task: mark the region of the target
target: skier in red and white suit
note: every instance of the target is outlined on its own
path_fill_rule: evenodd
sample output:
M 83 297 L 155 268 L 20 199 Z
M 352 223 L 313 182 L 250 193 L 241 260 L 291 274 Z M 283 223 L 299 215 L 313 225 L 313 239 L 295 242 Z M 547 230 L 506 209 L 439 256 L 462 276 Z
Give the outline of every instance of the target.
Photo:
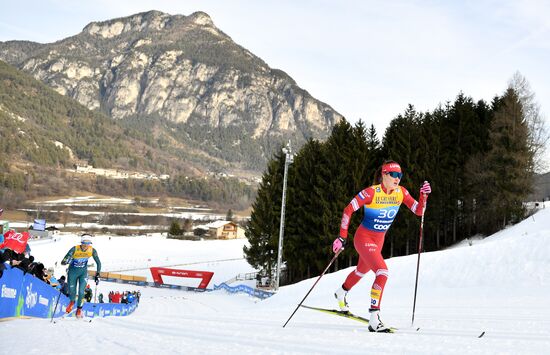
M 354 245 L 359 255 L 359 261 L 356 269 L 349 274 L 342 286 L 335 293 L 341 311 L 349 311 L 348 305 L 346 301 L 346 294 L 365 274 L 372 270 L 376 276 L 371 289 L 371 301 L 369 330 L 375 332 L 385 332 L 390 330 L 380 320 L 379 312 L 383 292 L 388 276 L 388 270 L 381 253 L 386 232 L 390 228 L 402 202 L 419 217 L 423 215 L 426 196 L 432 191 L 428 182 L 424 182 L 420 190 L 421 195 L 420 202 L 416 201 L 405 188 L 399 185 L 403 175 L 400 165 L 393 161 L 388 161 L 382 165 L 376 175 L 377 184 L 366 188 L 353 198 L 344 210 L 342 218 L 339 236 L 333 243 L 333 249 L 335 253 L 344 248 L 347 241 L 348 231 L 351 215 L 364 206 L 364 217 L 354 236 Z

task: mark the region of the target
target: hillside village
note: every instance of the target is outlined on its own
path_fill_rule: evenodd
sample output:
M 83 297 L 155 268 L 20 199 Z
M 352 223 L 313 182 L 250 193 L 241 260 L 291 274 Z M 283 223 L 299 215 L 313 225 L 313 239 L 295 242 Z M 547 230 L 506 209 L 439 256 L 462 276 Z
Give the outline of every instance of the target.
M 73 169 L 67 169 L 67 171 L 72 172 L 79 174 L 90 174 L 98 176 L 102 176 L 113 179 L 135 179 L 158 180 L 166 180 L 170 178 L 170 175 L 166 174 L 162 174 L 158 175 L 153 173 L 148 173 L 127 171 L 118 169 L 111 169 L 95 168 L 90 165 L 75 165 Z

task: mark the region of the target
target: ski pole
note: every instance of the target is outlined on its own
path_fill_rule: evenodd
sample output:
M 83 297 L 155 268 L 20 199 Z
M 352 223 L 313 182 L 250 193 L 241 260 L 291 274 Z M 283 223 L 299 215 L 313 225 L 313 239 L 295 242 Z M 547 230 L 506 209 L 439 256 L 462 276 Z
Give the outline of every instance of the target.
M 59 292 L 59 293 L 57 298 L 55 306 L 52 313 L 51 322 L 53 322 L 53 319 L 57 310 L 57 308 L 62 291 L 61 293 L 61 286 Z
M 411 328 L 414 324 L 414 321 L 416 301 L 418 281 L 419 271 L 420 257 L 421 251 L 422 253 L 423 239 L 423 232 L 424 216 L 427 204 L 427 194 L 424 194 L 422 198 L 423 198 L 424 202 L 424 209 L 421 217 L 420 232 L 419 236 L 418 253 L 416 273 L 415 285 L 413 305 L 412 317 Z
M 290 320 L 294 315 L 305 300 L 316 285 L 332 264 L 336 259 L 343 249 L 343 248 L 336 253 L 327 266 L 321 274 L 317 279 L 313 285 L 304 297 L 300 302 L 294 311 L 288 319 L 283 326 L 283 328 L 287 325 Z

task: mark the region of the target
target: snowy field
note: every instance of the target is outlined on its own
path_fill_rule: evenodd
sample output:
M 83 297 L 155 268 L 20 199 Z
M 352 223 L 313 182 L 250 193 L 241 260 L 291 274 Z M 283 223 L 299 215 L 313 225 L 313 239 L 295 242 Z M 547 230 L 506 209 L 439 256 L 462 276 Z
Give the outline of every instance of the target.
M 281 327 L 317 278 L 281 288 L 278 294 L 263 301 L 242 294 L 231 295 L 224 291 L 199 293 L 141 287 L 142 300 L 136 311 L 128 317 L 96 319 L 91 323 L 69 320 L 54 324 L 41 319 L 7 321 L 0 324 L 3 333 L 0 354 L 78 354 L 90 351 L 108 354 L 366 354 L 548 354 L 550 347 L 550 205 L 519 224 L 483 240 L 442 251 L 422 254 L 414 328 L 410 328 L 417 255 L 388 259 L 390 276 L 385 290 L 381 315 L 385 323 L 402 329 L 401 334 L 370 334 L 365 325 L 354 321 L 301 308 L 286 327 Z M 242 250 L 245 240 L 200 242 L 168 240 L 161 237 L 113 238 L 98 236 L 93 240 L 106 271 L 126 269 L 128 274 L 150 276 L 146 268 L 150 266 L 180 265 L 184 268 L 215 271 L 214 279 L 209 287 L 242 273 L 253 271 L 242 257 Z M 332 294 L 352 268 L 324 276 L 304 304 L 333 308 L 337 305 Z M 77 242 L 77 237 L 62 235 L 58 241 L 31 245 L 34 256 L 48 265 L 61 259 L 69 248 Z M 348 295 L 351 311 L 367 317 L 373 276 L 369 274 Z M 133 286 L 101 282 L 99 291 L 137 289 Z M 487 333 L 481 338 L 476 337 L 483 331 Z
M 243 254 L 243 246 L 247 243 L 247 239 L 194 241 L 167 239 L 157 232 L 151 236 L 131 237 L 108 237 L 100 234 L 93 238 L 93 245 L 96 249 L 102 264 L 102 271 L 106 271 L 138 276 L 147 276 L 149 281 L 153 281 L 149 268 L 155 266 L 215 272 L 210 285 L 219 284 L 232 278 L 238 274 L 256 272 L 246 261 Z M 39 241 L 31 242 L 31 253 L 37 261 L 41 262 L 48 267 L 53 266 L 58 262 L 55 272 L 56 278 L 64 273 L 66 267 L 59 265 L 61 261 L 71 247 L 80 244 L 80 238 L 72 234 L 62 233 L 55 236 L 53 241 Z M 179 284 L 193 287 L 198 286 L 200 280 L 196 279 L 187 280 L 179 278 L 164 276 L 165 283 Z M 99 289 L 103 286 L 110 287 L 110 283 L 101 283 Z M 94 264 L 94 260 L 90 259 L 89 263 Z
M 74 216 L 84 217 L 91 216 L 100 219 L 108 213 L 104 211 L 97 211 L 96 209 L 102 207 L 122 207 L 136 204 L 134 200 L 110 197 L 107 198 L 94 196 L 85 196 L 35 202 L 36 208 L 18 210 L 32 215 L 36 213 L 51 213 L 62 214 L 67 213 Z M 168 208 L 166 212 L 108 212 L 109 215 L 126 216 L 159 217 L 185 219 L 190 219 L 194 221 L 204 221 L 221 220 L 225 219 L 226 214 L 215 213 L 212 209 L 203 206 L 191 205 L 186 206 L 172 206 Z M 52 223 L 48 221 L 47 226 L 49 227 L 54 226 L 62 230 L 65 228 L 78 228 L 83 230 L 88 229 L 100 230 L 104 228 L 119 230 L 149 230 L 166 231 L 167 225 L 118 225 L 84 222 Z M 24 229 L 32 225 L 32 221 L 10 221 L 10 227 Z M 148 199 L 147 204 L 154 205 L 158 204 L 159 199 Z M 74 211 L 66 209 L 71 207 L 88 208 L 90 210 L 78 210 Z

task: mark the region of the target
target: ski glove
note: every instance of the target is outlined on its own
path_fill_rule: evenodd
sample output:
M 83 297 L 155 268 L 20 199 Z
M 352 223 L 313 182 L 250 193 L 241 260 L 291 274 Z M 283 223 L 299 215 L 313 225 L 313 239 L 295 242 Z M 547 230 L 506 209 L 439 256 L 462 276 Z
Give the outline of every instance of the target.
M 100 275 L 97 271 L 94 278 L 94 280 L 97 286 L 99 282 L 100 281 L 99 276 L 100 278 Z
M 426 195 L 431 193 L 431 187 L 428 181 L 425 181 L 420 189 L 420 193 L 422 194 L 426 194 Z
M 336 253 L 344 249 L 347 243 L 347 239 L 344 238 L 340 236 L 336 238 L 333 243 L 333 252 Z

